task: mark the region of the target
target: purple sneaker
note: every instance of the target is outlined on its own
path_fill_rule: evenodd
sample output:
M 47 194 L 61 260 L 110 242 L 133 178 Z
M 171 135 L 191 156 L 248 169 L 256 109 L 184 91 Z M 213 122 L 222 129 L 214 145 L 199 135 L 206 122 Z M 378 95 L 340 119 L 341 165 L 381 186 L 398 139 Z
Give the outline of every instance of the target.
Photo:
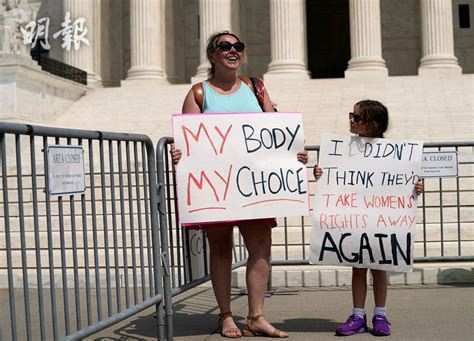
M 364 318 L 362 318 L 354 314 L 353 314 L 348 317 L 347 321 L 339 326 L 336 330 L 336 335 L 344 336 L 348 336 L 353 335 L 357 333 L 367 332 L 368 331 L 367 322 L 366 316 L 364 314 Z
M 372 334 L 376 336 L 386 336 L 390 335 L 390 324 L 386 317 L 387 316 L 379 315 L 375 315 L 372 320 L 373 325 Z

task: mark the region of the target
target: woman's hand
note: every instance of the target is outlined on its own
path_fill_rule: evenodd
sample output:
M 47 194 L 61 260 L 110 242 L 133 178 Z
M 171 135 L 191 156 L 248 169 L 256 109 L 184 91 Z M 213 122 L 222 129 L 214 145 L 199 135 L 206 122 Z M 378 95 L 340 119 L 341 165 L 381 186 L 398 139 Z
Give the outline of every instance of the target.
M 424 187 L 423 189 L 423 182 L 420 178 L 420 181 L 419 179 L 415 186 L 415 191 L 417 195 L 420 195 L 423 191 Z
M 275 112 L 279 111 L 277 109 L 278 104 L 272 100 L 270 100 L 270 102 L 272 106 L 274 112 Z
M 297 153 L 297 157 L 298 161 L 306 165 L 308 161 L 308 153 L 305 149 L 304 151 L 300 152 Z
M 180 160 L 182 156 L 182 154 L 181 150 L 177 149 L 176 149 L 174 144 L 171 144 L 170 154 L 172 159 L 173 164 L 176 165 L 177 165 Z
M 322 169 L 319 165 L 315 165 L 313 169 L 313 174 L 317 182 L 320 179 L 323 174 L 323 170 Z

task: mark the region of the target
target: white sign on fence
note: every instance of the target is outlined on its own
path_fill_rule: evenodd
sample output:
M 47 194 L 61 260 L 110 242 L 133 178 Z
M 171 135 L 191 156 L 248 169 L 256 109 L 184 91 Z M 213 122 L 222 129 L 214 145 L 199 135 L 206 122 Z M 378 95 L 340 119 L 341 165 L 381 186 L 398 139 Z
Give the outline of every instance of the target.
M 403 272 L 411 272 L 413 264 L 413 246 L 415 235 L 417 198 L 414 189 L 419 176 L 423 143 L 418 141 L 383 139 L 372 139 L 341 135 L 323 134 L 321 138 L 321 145 L 319 163 L 323 170 L 323 175 L 316 184 L 316 193 L 314 203 L 310 261 L 314 263 L 351 266 Z
M 49 145 L 47 152 L 48 154 L 49 194 L 57 196 L 81 194 L 85 192 L 85 172 L 83 152 L 82 146 Z
M 173 115 L 175 146 L 182 151 L 183 155 L 177 167 L 177 179 L 179 214 L 181 223 L 198 223 L 246 219 L 278 217 L 309 214 L 309 195 L 307 185 L 307 174 L 305 166 L 297 161 L 297 152 L 304 150 L 304 140 L 301 113 L 231 113 L 227 114 L 199 114 Z
M 458 177 L 458 155 L 456 151 L 439 151 L 437 152 L 424 152 L 422 156 L 421 172 L 420 176 L 424 178 L 433 178 Z

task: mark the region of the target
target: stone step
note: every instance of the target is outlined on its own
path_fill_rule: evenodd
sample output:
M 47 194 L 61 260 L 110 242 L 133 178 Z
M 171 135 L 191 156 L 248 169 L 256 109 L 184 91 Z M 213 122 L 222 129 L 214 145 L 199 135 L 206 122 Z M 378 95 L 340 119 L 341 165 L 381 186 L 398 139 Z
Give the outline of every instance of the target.
M 273 287 L 312 287 L 345 286 L 351 285 L 352 272 L 351 267 L 323 265 L 303 265 L 293 266 L 272 266 L 271 281 Z M 415 263 L 411 273 L 402 273 L 388 272 L 388 279 L 389 285 L 413 285 L 442 284 L 446 285 L 455 284 L 474 284 L 474 262 L 457 262 L 455 263 Z M 232 288 L 246 288 L 245 266 L 232 271 Z M 125 274 L 124 269 L 119 269 L 119 281 L 116 282 L 115 269 L 110 270 L 110 289 L 116 288 L 119 282 L 121 288 L 125 288 Z M 146 268 L 143 283 L 141 269 L 137 269 L 137 288 L 150 288 L 149 273 Z M 23 288 L 23 273 L 19 270 L 14 270 L 12 280 L 16 289 Z M 36 270 L 28 270 L 28 281 L 29 289 L 34 290 L 37 286 Z M 74 274 L 71 268 L 66 271 L 66 281 L 68 289 L 72 291 L 74 287 Z M 61 270 L 54 270 L 54 277 L 55 288 L 59 289 L 63 288 L 62 274 Z M 43 291 L 50 287 L 49 271 L 43 270 L 41 274 Z M 0 289 L 8 289 L 8 283 L 6 270 L 0 270 Z M 78 275 L 78 287 L 82 289 L 86 288 L 85 271 L 79 268 Z M 100 270 L 99 275 L 99 284 L 101 289 L 107 289 L 106 271 Z M 92 290 L 97 288 L 94 269 L 90 269 L 89 274 L 90 278 L 89 285 Z M 133 289 L 133 280 L 132 273 L 129 268 L 128 275 L 129 287 Z M 212 287 L 212 282 L 208 281 L 201 286 L 205 287 Z M 177 271 L 175 275 L 175 287 L 179 286 Z M 372 286 L 372 278 L 369 274 L 368 279 L 368 284 Z M 182 280 L 184 284 L 184 275 L 181 271 Z M 81 292 L 81 297 L 85 298 L 85 293 Z M 130 291 L 130 298 L 133 299 L 133 293 Z M 141 295 L 140 289 L 137 295 Z
M 113 246 L 114 234 L 115 234 L 118 241 L 118 245 L 123 245 L 122 239 L 124 234 L 126 237 L 126 243 L 130 248 L 132 234 L 129 225 L 125 226 L 125 234 L 122 233 L 121 225 L 119 225 L 115 233 L 110 226 L 106 235 L 103 230 L 97 231 L 97 242 L 96 247 L 100 249 L 105 248 L 105 236 L 107 236 L 109 248 Z M 36 250 L 35 236 L 35 232 L 25 232 L 25 245 L 27 250 Z M 144 227 L 142 227 L 142 233 L 139 232 L 138 226 L 135 226 L 134 231 L 135 245 L 139 245 L 139 238 L 142 237 L 143 246 L 146 247 L 147 243 L 147 234 Z M 39 243 L 41 252 L 46 252 L 48 245 L 48 232 L 44 231 L 39 232 Z M 21 250 L 21 238 L 20 233 L 11 234 L 10 241 L 12 246 L 11 250 Z M 53 249 L 59 249 L 61 246 L 60 231 L 56 230 L 52 232 L 52 243 Z M 81 229 L 76 232 L 76 244 L 77 248 L 82 250 L 84 247 L 84 234 Z M 64 236 L 64 247 L 68 249 L 72 248 L 72 233 L 69 231 L 65 231 Z M 93 248 L 94 244 L 94 236 L 92 230 L 88 230 L 86 234 L 88 248 Z M 0 250 L 6 250 L 6 242 L 4 237 L 0 242 Z M 148 234 L 151 246 L 151 232 L 149 229 Z
M 457 191 L 443 188 L 442 192 L 430 190 L 426 190 L 424 194 L 424 202 L 422 194 L 418 198 L 418 207 L 421 208 L 423 204 L 427 207 L 439 207 L 440 203 L 447 207 L 459 204 L 462 206 L 474 206 L 474 190 L 461 188 L 459 194 L 459 200 Z M 149 189 L 144 187 L 141 179 L 138 189 L 134 181 L 130 186 L 132 198 L 135 199 L 139 194 L 141 199 L 144 199 L 146 189 L 146 194 L 149 199 Z M 18 205 L 19 192 L 15 189 L 9 188 L 8 193 L 9 210 L 14 210 Z M 24 188 L 22 193 L 24 208 L 30 208 L 33 202 L 33 190 Z M 44 187 L 37 187 L 37 199 L 39 204 L 44 204 L 46 201 L 46 196 L 44 191 Z M 95 201 L 102 201 L 102 188 L 99 181 L 95 188 Z M 129 200 L 129 192 L 128 183 L 125 182 L 122 187 L 122 195 L 125 200 Z M 112 193 L 110 183 L 105 184 L 105 197 L 110 202 Z M 114 194 L 117 201 L 121 198 L 119 183 L 117 180 L 114 186 Z M 86 202 L 90 203 L 92 194 L 90 187 L 86 185 L 85 198 Z M 4 208 L 2 199 L 0 203 L 0 215 L 3 215 Z M 314 206 L 314 193 L 310 192 L 310 202 Z M 76 202 L 81 200 L 81 196 L 75 194 L 74 199 Z M 58 202 L 56 197 L 51 197 L 51 202 Z M 69 196 L 65 196 L 62 201 L 69 201 Z
M 14 194 L 18 194 L 18 184 L 17 176 L 9 175 L 7 184 L 9 196 L 15 196 L 12 198 L 17 198 Z M 22 182 L 23 194 L 32 191 L 32 179 L 31 174 L 23 174 L 21 178 Z M 130 186 L 136 186 L 136 174 L 139 176 L 139 184 L 143 187 L 143 174 L 141 166 L 136 173 L 134 169 L 132 169 L 130 173 L 131 179 Z M 43 191 L 45 187 L 45 179 L 43 173 L 37 173 L 36 180 L 36 187 L 38 192 Z M 94 180 L 96 191 L 101 188 L 102 184 L 101 174 L 96 172 L 94 174 Z M 108 188 L 111 186 L 111 174 L 108 168 L 104 175 L 105 180 L 103 185 Z M 122 184 L 124 188 L 128 187 L 128 174 L 126 169 L 124 167 L 122 174 Z M 114 187 L 119 187 L 120 181 L 120 175 L 117 167 L 114 170 Z M 85 178 L 86 188 L 90 189 L 90 173 L 85 171 Z M 3 189 L 3 183 L 0 183 L 0 189 Z M 148 184 L 148 177 L 147 182 Z
M 304 248 L 300 245 L 272 245 L 272 260 L 304 260 L 309 258 L 310 253 L 309 242 Z M 458 256 L 459 252 L 457 240 L 446 240 L 443 244 L 443 254 L 441 251 L 441 243 L 438 241 L 431 241 L 426 243 L 426 256 L 430 257 L 447 256 Z M 115 249 L 111 244 L 108 251 L 104 248 L 97 249 L 99 257 L 99 267 L 105 267 L 106 263 L 106 254 L 109 255 L 110 266 L 115 267 Z M 12 267 L 19 269 L 23 268 L 22 253 L 19 249 L 11 250 L 12 262 Z M 474 241 L 461 241 L 461 255 L 466 256 L 474 256 Z M 36 254 L 34 250 L 26 250 L 27 268 L 36 268 Z M 73 267 L 73 251 L 70 247 L 65 250 L 65 266 L 69 268 Z M 54 268 L 61 268 L 61 250 L 56 247 L 53 251 Z M 79 269 L 85 267 L 85 258 L 83 249 L 76 249 L 78 264 Z M 423 243 L 415 243 L 414 248 L 414 257 L 421 257 L 425 256 Z M 40 254 L 42 267 L 46 268 L 49 267 L 49 255 L 47 250 L 42 250 Z M 124 254 L 121 241 L 117 248 L 118 262 L 118 266 L 123 266 L 124 262 Z M 135 257 L 137 266 L 140 265 L 140 251 L 138 241 L 136 241 Z M 93 266 L 94 262 L 94 250 L 89 249 L 87 253 L 89 258 L 89 266 Z M 129 247 L 126 252 L 128 265 L 132 266 L 132 251 Z M 5 250 L 0 250 L 0 257 L 6 260 L 7 254 Z M 143 253 L 145 266 L 147 263 L 148 253 L 144 248 Z M 178 264 L 178 252 L 173 252 L 175 264 Z M 0 269 L 6 269 L 6 262 L 1 264 Z M 240 254 L 238 249 L 236 249 L 237 254 Z M 183 259 L 181 255 L 181 263 Z
M 474 206 L 468 207 L 461 205 L 458 213 L 458 208 L 453 206 L 447 207 L 428 207 L 424 209 L 419 207 L 417 211 L 416 222 L 419 224 L 423 223 L 423 218 L 426 224 L 445 224 L 466 224 L 474 221 Z M 122 217 L 122 211 L 127 222 L 132 214 L 134 221 L 138 221 L 138 217 L 139 209 L 142 215 L 141 220 L 144 221 L 151 218 L 145 216 L 146 208 L 150 213 L 149 203 L 142 199 L 137 207 L 137 201 L 132 201 L 132 207 L 130 210 L 130 203 L 127 198 L 121 206 L 120 201 L 115 201 L 115 217 L 117 221 L 121 221 Z M 311 226 L 312 222 L 312 216 L 286 217 L 286 224 L 284 218 L 278 218 L 278 224 L 282 226 Z M 12 232 L 19 230 L 20 222 L 19 216 L 20 208 L 16 205 L 9 204 L 9 225 Z M 32 203 L 23 205 L 25 230 L 30 231 L 34 230 L 34 212 Z M 62 206 L 63 212 L 64 228 L 69 231 L 71 224 L 71 206 L 69 200 L 63 201 Z M 46 203 L 38 203 L 38 221 L 40 230 L 45 230 L 47 226 Z M 59 204 L 53 201 L 50 206 L 51 218 L 52 225 L 59 225 Z M 82 204 L 80 200 L 75 200 L 74 205 L 76 226 L 82 226 Z M 104 210 L 102 201 L 96 201 L 95 209 L 96 211 L 96 221 L 100 225 L 103 218 L 102 213 Z M 86 224 L 91 227 L 92 221 L 92 208 L 90 202 L 86 202 L 85 215 L 87 218 Z M 112 201 L 105 202 L 108 221 L 109 225 L 112 220 L 112 215 L 114 206 Z M 3 214 L 0 217 L 3 220 L 4 224 L 0 225 L 0 232 L 5 231 L 5 222 Z M 174 214 L 171 217 L 174 225 Z
M 302 228 L 295 226 L 287 227 L 287 232 L 283 227 L 279 226 L 272 230 L 272 240 L 274 246 L 280 246 L 285 244 L 292 245 L 300 245 L 303 243 Z M 441 242 L 441 226 L 433 223 L 426 226 L 426 240 L 430 242 Z M 452 241 L 458 239 L 458 224 L 447 224 L 443 226 L 443 237 L 445 241 Z M 462 224 L 460 232 L 461 241 L 470 241 L 474 240 L 474 223 Z M 25 241 L 26 249 L 31 250 L 36 249 L 35 244 L 35 231 L 25 231 Z M 21 246 L 21 237 L 19 232 L 10 233 L 10 241 L 13 249 L 19 250 Z M 84 243 L 82 226 L 78 225 L 76 228 L 76 244 L 78 248 L 83 248 Z M 39 243 L 42 249 L 46 249 L 48 245 L 48 231 L 39 231 Z M 53 248 L 60 248 L 60 231 L 56 228 L 51 232 Z M 104 230 L 101 228 L 97 230 L 97 246 L 102 249 L 105 245 L 105 237 Z M 63 247 L 72 248 L 72 234 L 69 229 L 65 229 L 64 236 L 65 243 Z M 419 242 L 423 241 L 423 232 L 422 225 L 418 225 L 416 229 L 415 238 L 415 242 Z M 304 241 L 306 245 L 310 242 L 311 232 L 311 226 L 304 226 Z M 90 249 L 93 245 L 93 232 L 90 225 L 88 225 L 87 236 L 87 242 Z M 109 225 L 107 234 L 109 245 L 113 245 L 114 231 L 113 226 Z M 131 228 L 127 220 L 125 227 L 125 232 L 128 246 L 131 242 Z M 119 243 L 122 244 L 122 226 L 119 220 L 116 229 L 116 233 Z M 136 221 L 134 224 L 134 233 L 136 244 L 139 240 L 139 226 Z M 6 250 L 6 245 L 5 236 L 0 237 L 0 250 Z M 145 226 L 142 221 L 142 237 L 145 245 L 146 243 L 146 235 Z M 238 237 L 236 233 L 235 240 L 238 244 Z M 149 236 L 151 241 L 151 233 L 149 230 Z
M 273 244 L 285 244 L 285 240 L 289 244 L 301 244 L 303 240 L 303 234 L 304 232 L 305 243 L 309 243 L 311 235 L 312 226 L 305 226 L 304 229 L 300 226 L 294 226 L 288 227 L 286 233 L 283 227 L 277 226 L 272 231 L 272 238 Z M 427 241 L 441 241 L 441 226 L 438 224 L 427 224 L 425 232 Z M 443 236 L 445 240 L 457 240 L 458 236 L 458 225 L 453 223 L 443 225 Z M 461 240 L 474 240 L 474 222 L 462 224 L 460 230 Z M 417 224 L 415 231 L 415 241 L 423 241 L 423 225 Z
M 125 288 L 125 270 L 122 266 L 117 272 L 120 280 L 116 281 L 115 268 L 110 269 L 110 288 L 116 288 L 118 283 L 121 288 Z M 144 281 L 142 277 L 142 272 L 140 268 L 136 269 L 137 288 L 150 288 L 150 273 L 148 268 L 144 269 L 143 273 Z M 13 271 L 13 286 L 16 288 L 23 288 L 23 274 L 21 270 L 17 269 Z M 33 289 L 38 288 L 38 283 L 36 270 L 28 270 L 28 283 L 29 289 Z M 74 271 L 71 269 L 66 269 L 66 283 L 69 290 L 75 288 L 75 282 Z M 49 270 L 41 270 L 41 273 L 43 290 L 51 287 L 50 274 Z M 54 270 L 54 286 L 59 289 L 64 288 L 61 269 Z M 84 269 L 78 269 L 78 287 L 82 289 L 86 288 L 86 275 Z M 8 289 L 8 274 L 6 270 L 0 270 L 0 289 Z M 103 289 L 107 288 L 107 279 L 105 270 L 102 267 L 99 271 L 99 287 Z M 89 283 L 91 290 L 97 287 L 94 267 L 89 269 L 89 273 L 90 279 Z M 133 288 L 133 273 L 131 268 L 128 268 L 127 273 L 130 288 Z M 81 297 L 86 297 L 83 293 Z M 133 298 L 133 294 L 130 296 Z
M 441 214 L 444 222 L 458 222 L 458 211 L 456 194 L 442 195 L 448 199 L 443 200 L 442 210 L 439 205 L 439 201 L 425 202 L 426 206 L 424 209 L 426 222 L 429 223 L 440 222 Z M 474 221 L 474 194 L 467 196 L 461 196 L 459 211 L 459 217 L 461 222 L 465 222 Z M 115 204 L 115 210 L 120 213 L 121 202 L 120 201 L 121 196 L 118 188 L 115 192 L 115 201 L 111 202 L 111 193 L 106 194 L 106 206 L 107 214 L 111 214 L 113 203 Z M 17 202 L 9 201 L 8 209 L 10 218 L 15 218 L 20 216 L 20 208 Z M 24 200 L 22 208 L 25 219 L 34 215 L 34 206 L 31 201 L 25 202 Z M 67 197 L 62 199 L 63 214 L 65 218 L 70 217 L 70 199 Z M 76 216 L 82 215 L 82 204 L 80 196 L 74 196 L 74 207 Z M 124 213 L 129 215 L 130 209 L 130 204 L 128 191 L 123 191 L 123 197 Z M 50 207 L 50 213 L 52 217 L 58 216 L 59 212 L 58 201 L 55 197 L 51 202 Z M 39 201 L 37 207 L 40 217 L 46 216 L 46 201 Z M 102 214 L 103 210 L 103 202 L 99 195 L 95 202 L 96 214 Z M 133 188 L 131 193 L 133 209 L 135 214 L 137 208 L 137 193 Z M 145 202 L 144 192 L 140 190 L 140 206 L 143 212 L 146 205 L 148 206 L 149 202 Z M 420 222 L 423 217 L 423 207 L 419 206 L 417 212 L 417 221 Z M 91 214 L 92 209 L 90 200 L 86 200 L 86 214 Z M 0 218 L 4 218 L 5 212 L 5 206 L 0 202 Z M 302 219 L 299 217 L 294 218 L 289 218 L 293 221 Z M 306 217 L 305 222 L 307 219 L 309 225 L 310 219 Z M 3 230 L 0 226 L 0 231 Z
M 123 209 L 122 211 L 120 201 L 116 200 L 115 202 L 109 201 L 105 202 L 106 206 L 105 211 L 104 209 L 102 201 L 96 201 L 95 210 L 97 215 L 101 215 L 106 211 L 107 216 L 111 217 L 114 202 L 115 206 L 116 218 L 119 219 L 121 214 L 129 215 L 131 211 L 135 216 L 138 210 L 136 199 L 132 201 L 132 209 L 130 209 L 130 202 L 127 197 L 123 204 Z M 9 213 L 11 228 L 15 230 L 18 223 L 17 220 L 20 216 L 20 208 L 16 205 L 9 204 Z M 32 203 L 24 203 L 23 208 L 23 217 L 28 220 L 28 225 L 31 230 L 33 225 L 34 207 Z M 63 217 L 65 221 L 70 220 L 71 214 L 71 205 L 68 198 L 62 200 Z M 58 201 L 54 200 L 50 205 L 50 215 L 53 220 L 57 220 L 59 216 L 60 208 Z M 82 213 L 82 205 L 81 200 L 76 198 L 74 201 L 74 208 L 76 219 L 76 223 L 81 219 Z M 45 202 L 40 202 L 37 207 L 39 214 L 43 222 L 46 215 L 46 210 L 47 206 Z M 90 202 L 86 202 L 86 216 L 91 217 L 92 209 Z M 149 206 L 149 202 L 145 202 L 142 198 L 140 202 L 140 207 L 143 215 L 145 211 L 145 206 Z M 0 203 L 0 208 L 3 212 L 4 207 Z M 4 218 L 3 213 L 1 218 Z M 40 224 L 44 226 L 46 224 Z
M 308 259 L 310 254 L 310 249 L 309 244 L 305 246 L 304 251 L 301 245 L 289 245 L 286 249 L 284 245 L 278 246 L 272 246 L 272 260 L 299 260 Z M 457 241 L 445 241 L 443 244 L 443 256 L 459 256 L 458 244 Z M 426 243 L 426 257 L 437 257 L 442 256 L 440 242 L 436 241 Z M 474 241 L 463 241 L 461 244 L 461 255 L 466 256 L 474 256 Z M 425 257 L 423 243 L 415 243 L 414 248 L 414 257 Z
M 115 249 L 111 246 L 107 253 L 106 249 L 98 249 L 98 266 L 101 268 L 105 268 L 106 264 L 106 255 L 109 255 L 110 267 L 115 267 Z M 20 250 L 11 250 L 12 268 L 23 269 L 23 264 Z M 28 268 L 36 268 L 36 255 L 34 250 L 26 250 L 26 262 Z M 62 268 L 61 250 L 57 249 L 53 249 L 53 256 L 54 268 L 58 269 Z M 73 249 L 65 249 L 65 267 L 69 268 L 73 268 Z M 77 254 L 78 268 L 85 268 L 85 258 L 83 249 L 76 249 Z M 43 249 L 40 255 L 41 259 L 42 268 L 49 268 L 49 253 Z M 122 268 L 125 262 L 123 248 L 119 246 L 118 251 L 118 266 Z M 89 258 L 89 266 L 94 267 L 94 250 L 89 249 L 87 254 Z M 126 255 L 128 267 L 132 267 L 132 255 L 133 253 L 131 249 L 127 249 Z M 137 242 L 137 246 L 135 250 L 136 263 L 137 267 L 140 267 L 140 250 Z M 148 255 L 146 249 L 143 250 L 144 260 L 143 265 L 148 264 Z M 0 251 L 0 257 L 6 261 L 6 251 Z M 6 262 L 2 262 L 1 268 L 6 269 Z
M 318 144 L 321 132 L 348 133 L 347 122 L 347 112 L 351 111 L 353 104 L 365 98 L 375 98 L 385 103 L 389 109 L 392 128 L 387 132 L 387 137 L 420 139 L 426 141 L 472 140 L 472 127 L 465 122 L 472 122 L 472 99 L 465 95 L 465 89 L 471 89 L 473 75 L 465 74 L 459 77 L 441 80 L 414 76 L 389 77 L 383 79 L 359 81 L 346 79 L 276 80 L 266 80 L 266 86 L 273 100 L 278 102 L 280 112 L 302 112 L 305 128 L 306 144 Z M 53 124 L 93 130 L 110 130 L 112 121 L 114 130 L 144 133 L 157 140 L 162 136 L 171 136 L 171 113 L 180 113 L 183 100 L 190 87 L 189 83 L 182 85 L 122 87 L 96 90 L 89 93 L 76 103 Z M 135 120 L 131 113 L 140 113 L 140 120 Z M 449 124 L 445 124 L 447 115 L 450 117 Z

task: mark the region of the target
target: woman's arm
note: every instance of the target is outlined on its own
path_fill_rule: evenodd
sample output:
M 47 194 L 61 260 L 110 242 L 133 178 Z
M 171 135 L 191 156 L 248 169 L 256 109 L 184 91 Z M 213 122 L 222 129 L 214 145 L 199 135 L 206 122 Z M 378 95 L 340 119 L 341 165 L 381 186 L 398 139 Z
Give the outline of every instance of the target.
M 195 100 L 193 91 L 194 90 L 190 89 L 183 103 L 182 109 L 182 113 L 184 114 L 189 113 L 200 113 L 201 111 Z
M 183 114 L 190 113 L 200 113 L 201 111 L 195 100 L 193 91 L 194 90 L 190 89 L 183 103 L 182 108 L 182 112 Z M 170 152 L 173 164 L 177 165 L 182 157 L 182 153 L 180 149 L 176 149 L 174 144 L 172 144 L 171 147 Z

